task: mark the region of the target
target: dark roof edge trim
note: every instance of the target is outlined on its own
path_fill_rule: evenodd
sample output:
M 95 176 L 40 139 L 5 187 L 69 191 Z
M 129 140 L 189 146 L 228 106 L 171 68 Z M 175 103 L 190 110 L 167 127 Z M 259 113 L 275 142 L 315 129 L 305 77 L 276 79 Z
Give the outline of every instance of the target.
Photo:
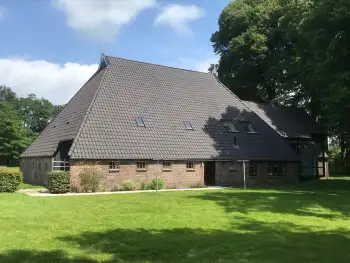
M 97 89 L 94 94 L 93 98 L 90 103 L 87 111 L 80 126 L 76 135 L 74 139 L 73 137 L 73 142 L 71 147 L 68 153 L 68 156 L 71 156 L 72 152 L 73 152 L 76 145 L 77 140 L 79 137 L 83 127 L 84 126 L 90 112 L 99 92 L 104 81 L 107 69 L 104 70 L 103 75 Z

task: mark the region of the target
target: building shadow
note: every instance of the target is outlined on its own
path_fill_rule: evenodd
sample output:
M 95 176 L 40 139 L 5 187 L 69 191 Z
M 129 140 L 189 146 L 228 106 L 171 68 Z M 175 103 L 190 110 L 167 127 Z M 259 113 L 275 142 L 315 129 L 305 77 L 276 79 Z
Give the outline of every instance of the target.
M 219 118 L 209 117 L 202 130 L 209 135 L 213 142 L 213 146 L 217 153 L 217 154 L 211 158 L 218 160 L 259 160 L 263 161 L 270 160 L 291 161 L 299 160 L 292 148 L 273 130 L 253 112 L 244 107 L 240 107 L 228 106 Z M 233 124 L 237 130 L 237 132 L 228 132 L 225 128 L 224 124 L 229 122 Z M 249 124 L 255 131 L 255 133 L 248 132 L 247 127 Z

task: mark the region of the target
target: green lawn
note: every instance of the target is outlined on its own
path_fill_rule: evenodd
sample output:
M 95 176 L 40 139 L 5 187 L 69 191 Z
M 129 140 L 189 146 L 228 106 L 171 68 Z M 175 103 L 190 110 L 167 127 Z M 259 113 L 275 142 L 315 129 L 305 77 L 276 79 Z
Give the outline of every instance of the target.
M 169 262 L 237 262 L 241 263 L 260 262 L 264 263 L 337 262 L 350 262 L 350 180 L 340 177 L 335 180 L 312 182 L 306 182 L 297 187 L 278 188 L 269 190 L 257 189 L 245 191 L 239 189 L 202 191 L 172 192 L 110 195 L 92 196 L 51 197 L 32 197 L 21 194 L 0 194 L 0 262 Z
M 40 189 L 45 188 L 45 186 L 39 185 L 35 185 L 26 183 L 22 183 L 19 185 L 19 189 Z

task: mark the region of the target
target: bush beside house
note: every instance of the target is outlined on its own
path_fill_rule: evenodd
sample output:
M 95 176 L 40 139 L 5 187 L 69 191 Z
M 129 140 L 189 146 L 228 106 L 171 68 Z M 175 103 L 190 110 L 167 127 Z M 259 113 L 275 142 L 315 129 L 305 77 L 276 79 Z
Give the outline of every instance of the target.
M 58 194 L 61 193 L 66 193 L 70 192 L 71 189 L 70 184 L 70 173 L 68 172 L 61 171 L 58 171 L 54 172 L 48 173 L 48 184 L 47 186 L 51 194 L 52 193 Z
M 18 190 L 20 183 L 22 183 L 23 179 L 23 174 L 20 172 L 14 172 L 10 171 L 3 169 L 5 170 L 0 170 L 0 192 L 14 192 Z

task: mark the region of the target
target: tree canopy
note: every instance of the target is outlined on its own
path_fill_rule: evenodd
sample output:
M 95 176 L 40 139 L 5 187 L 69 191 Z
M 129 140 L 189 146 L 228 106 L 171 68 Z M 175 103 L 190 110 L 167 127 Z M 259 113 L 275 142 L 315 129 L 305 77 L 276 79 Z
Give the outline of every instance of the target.
M 33 93 L 24 98 L 19 97 L 8 87 L 4 86 L 0 86 L 0 163 L 12 162 L 16 162 L 19 156 L 30 144 L 36 137 L 60 111 L 63 106 L 61 105 L 54 105 L 46 99 L 38 98 Z
M 329 135 L 338 140 L 343 160 L 348 160 L 348 168 L 350 168 L 350 119 L 347 115 L 350 111 L 350 52 L 350 1 L 346 0 L 236 0 L 228 4 L 221 13 L 218 23 L 219 29 L 210 37 L 215 51 L 220 57 L 219 65 L 212 65 L 211 70 L 216 69 L 220 80 L 241 98 L 246 100 L 263 101 L 304 107 L 313 117 L 327 128 Z

